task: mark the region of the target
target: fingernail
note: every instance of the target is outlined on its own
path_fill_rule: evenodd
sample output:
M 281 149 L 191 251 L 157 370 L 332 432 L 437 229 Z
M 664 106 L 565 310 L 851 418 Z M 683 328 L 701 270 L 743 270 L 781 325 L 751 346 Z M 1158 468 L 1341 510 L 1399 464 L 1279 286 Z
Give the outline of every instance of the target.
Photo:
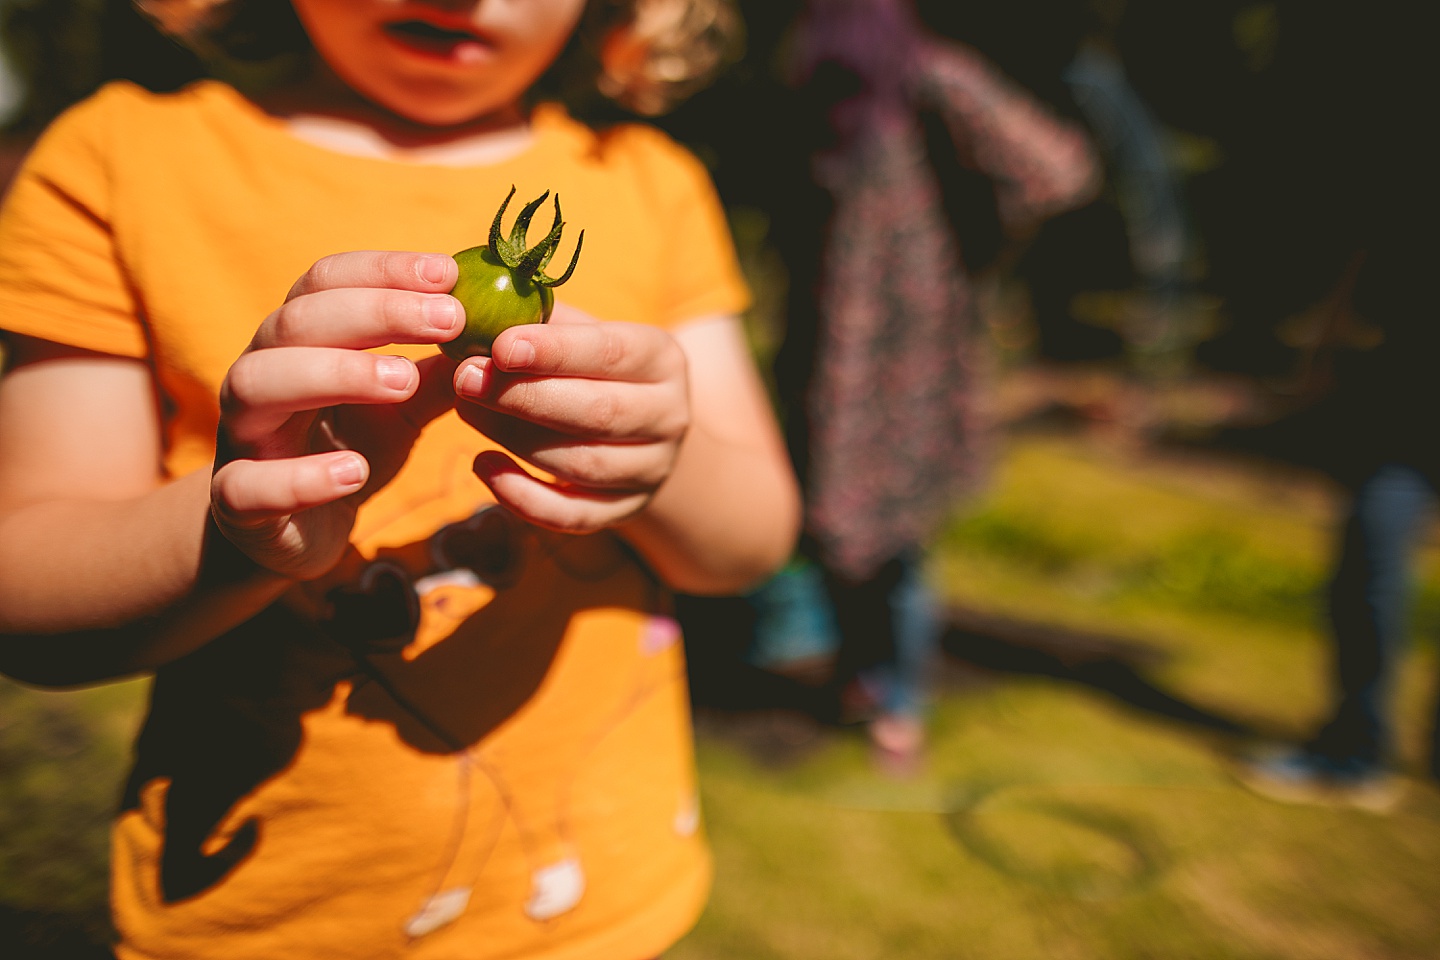
M 414 374 L 414 368 L 409 361 L 401 357 L 386 356 L 378 358 L 376 362 L 377 376 L 383 385 L 393 390 L 401 391 L 407 389 L 411 384 Z
M 527 339 L 515 339 L 511 344 L 507 352 L 505 368 L 512 370 L 528 367 L 536 359 L 536 351 L 533 345 Z
M 485 375 L 490 361 L 486 358 L 479 358 L 471 361 L 458 369 L 456 377 L 456 386 L 457 392 L 472 396 L 479 396 L 484 390 Z
M 508 464 L 508 459 L 496 451 L 485 451 L 475 457 L 472 463 L 472 470 L 481 481 L 489 484 Z
M 357 457 L 349 456 L 331 462 L 329 470 L 332 479 L 339 487 L 349 487 L 362 485 L 366 477 L 366 468 L 364 462 Z
M 439 295 L 426 299 L 423 308 L 423 314 L 426 324 L 437 333 L 450 334 L 455 332 L 463 319 L 463 310 L 459 301 L 448 295 Z
M 448 277 L 450 257 L 438 256 L 425 256 L 418 262 L 418 271 L 422 280 L 428 283 L 441 283 Z

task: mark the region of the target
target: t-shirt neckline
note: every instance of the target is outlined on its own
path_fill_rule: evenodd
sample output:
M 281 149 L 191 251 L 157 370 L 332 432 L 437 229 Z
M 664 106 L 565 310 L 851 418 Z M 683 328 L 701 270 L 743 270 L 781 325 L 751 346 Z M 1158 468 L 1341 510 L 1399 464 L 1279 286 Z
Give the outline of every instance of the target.
M 280 149 L 311 159 L 322 157 L 333 163 L 346 163 L 373 173 L 384 170 L 410 174 L 419 168 L 442 176 L 444 172 L 489 171 L 499 170 L 513 165 L 534 163 L 535 158 L 546 155 L 554 146 L 552 142 L 566 118 L 564 108 L 554 103 L 541 103 L 532 108 L 530 120 L 531 139 L 520 150 L 494 160 L 469 163 L 449 163 L 389 158 L 334 149 L 298 136 L 288 128 L 284 119 L 271 114 L 231 85 L 218 80 L 208 79 L 197 82 L 195 90 L 198 96 L 223 101 L 248 126 Z

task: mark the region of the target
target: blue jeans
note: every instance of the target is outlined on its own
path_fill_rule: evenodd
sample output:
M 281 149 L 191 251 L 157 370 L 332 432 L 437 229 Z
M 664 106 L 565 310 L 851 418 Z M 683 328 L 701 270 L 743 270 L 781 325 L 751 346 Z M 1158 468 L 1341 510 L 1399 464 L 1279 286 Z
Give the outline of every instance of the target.
M 837 690 L 856 680 L 882 712 L 919 716 L 925 709 L 929 674 L 939 651 L 940 621 L 934 596 L 924 580 L 919 550 L 894 558 L 865 580 L 850 581 L 825 571 L 818 563 L 803 559 L 789 566 L 746 598 L 756 613 L 756 642 L 749 653 L 750 663 L 767 668 L 816 656 L 834 656 L 834 686 Z
M 1404 654 L 1409 596 L 1416 545 L 1437 492 L 1425 472 L 1405 464 L 1391 461 L 1376 468 L 1357 487 L 1342 537 L 1339 561 L 1329 588 L 1329 612 L 1334 648 L 1333 671 L 1335 709 L 1311 747 L 1331 760 L 1362 768 L 1381 765 L 1393 759 L 1392 696 L 1397 665 Z M 1433 735 L 1429 762 L 1432 773 L 1440 772 L 1440 758 Z
M 826 582 L 841 641 L 836 666 L 836 680 L 857 679 L 874 697 L 881 712 L 918 717 L 924 712 L 928 695 L 928 679 L 939 650 L 940 621 L 934 596 L 924 579 L 919 550 L 893 558 L 866 581 L 852 582 L 827 574 Z

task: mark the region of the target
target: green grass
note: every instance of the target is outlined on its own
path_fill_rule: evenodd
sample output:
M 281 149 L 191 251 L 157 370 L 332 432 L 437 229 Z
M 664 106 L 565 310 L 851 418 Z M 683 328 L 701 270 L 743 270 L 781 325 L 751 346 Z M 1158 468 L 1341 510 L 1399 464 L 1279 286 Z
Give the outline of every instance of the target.
M 704 917 L 666 960 L 1189 960 L 1420 960 L 1440 953 L 1440 792 L 1419 782 L 1394 815 L 1289 807 L 1257 798 L 1234 783 L 1225 757 L 1240 741 L 1131 704 L 1096 685 L 1045 677 L 967 672 L 940 692 L 933 717 L 931 754 L 917 776 L 896 779 L 876 773 L 858 736 L 822 732 L 788 765 L 763 760 L 721 727 L 702 725 L 698 748 L 706 821 L 716 860 L 716 884 Z M 1323 710 L 1325 657 L 1316 597 L 1326 576 L 1338 491 L 1313 476 L 1197 458 L 1129 459 L 1075 440 L 1033 437 L 1013 441 L 989 495 L 955 517 L 937 546 L 933 573 L 949 601 L 988 612 L 1122 637 L 1155 653 L 1141 679 L 1177 699 L 1268 734 L 1299 737 Z M 144 690 L 143 683 L 51 694 L 0 682 L 0 909 L 95 931 L 102 898 L 106 819 L 114 804 Z M 1404 763 L 1417 767 L 1434 683 L 1440 553 L 1425 551 L 1414 657 L 1400 690 Z
M 1098 688 L 1047 678 L 1001 675 L 944 692 L 935 707 L 932 753 L 922 775 L 899 781 L 874 772 L 855 737 L 829 737 L 793 768 L 759 763 L 727 737 L 701 737 L 700 758 L 706 812 L 717 861 L 716 892 L 698 928 L 673 952 L 673 960 L 831 960 L 997 958 L 1315 960 L 1440 956 L 1440 793 L 1419 783 L 1395 814 L 1290 807 L 1257 798 L 1233 781 L 1227 757 L 1244 742 L 1134 707 Z M 1180 700 L 1274 736 L 1302 736 L 1323 710 L 1325 657 L 1317 598 L 1326 576 L 1339 492 L 1313 476 L 1188 458 L 1132 460 L 1070 440 L 1030 438 L 1013 443 L 990 496 L 955 518 L 936 550 L 935 576 L 950 601 L 994 613 L 1116 635 L 1164 655 L 1143 678 Z M 1418 766 L 1435 671 L 1436 554 L 1423 557 L 1414 660 L 1401 685 L 1401 724 L 1406 763 Z
M 1036 681 L 1016 681 L 945 701 L 937 713 L 935 751 L 923 776 L 905 783 L 870 774 L 862 751 L 853 743 L 835 742 L 798 768 L 781 773 L 756 766 L 724 743 L 702 743 L 706 811 L 719 865 L 715 893 L 700 926 L 673 953 L 675 960 L 834 958 L 1268 958 L 1433 957 L 1440 930 L 1432 908 L 1438 884 L 1432 867 L 1440 850 L 1440 808 L 1423 804 L 1391 817 L 1285 807 L 1253 797 L 1233 784 L 1214 752 L 1202 739 L 1142 718 L 1089 692 Z
M 1058 578 L 1100 600 L 1130 599 L 1149 606 L 1204 613 L 1227 613 L 1262 622 L 1309 628 L 1316 624 L 1318 599 L 1327 575 L 1338 492 L 1316 477 L 1272 467 L 1226 468 L 1196 456 L 1131 464 L 1124 470 L 1111 456 L 1064 441 L 1033 439 L 1018 444 L 1004 464 L 996 494 L 954 519 L 941 538 L 940 551 L 951 562 L 986 559 L 1048 581 Z M 1440 634 L 1440 557 L 1433 548 L 1425 551 L 1414 607 L 1417 632 L 1429 638 Z
M 30 944 L 50 944 L 58 958 L 77 943 L 102 939 L 109 933 L 105 900 L 109 818 L 116 807 L 144 697 L 145 683 L 131 682 L 69 692 L 33 690 L 0 678 L 0 956 L 10 957 L 19 944 L 7 944 L 7 939 Z

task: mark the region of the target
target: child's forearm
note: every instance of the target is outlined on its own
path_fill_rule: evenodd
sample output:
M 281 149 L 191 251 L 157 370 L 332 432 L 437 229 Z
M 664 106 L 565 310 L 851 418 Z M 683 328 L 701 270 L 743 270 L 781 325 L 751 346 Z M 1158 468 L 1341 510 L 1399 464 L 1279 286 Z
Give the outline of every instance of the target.
M 216 532 L 209 520 L 209 470 L 201 470 L 135 498 L 113 501 L 40 501 L 0 513 L 0 671 L 29 682 L 58 685 L 92 682 L 152 669 L 186 654 L 257 613 L 283 593 L 290 582 L 253 565 Z
M 777 570 L 793 552 L 800 522 L 800 496 L 784 443 L 738 319 L 720 318 L 689 323 L 674 334 L 687 358 L 691 418 L 672 473 L 642 511 L 622 524 L 620 530 L 670 588 L 694 594 L 722 594 L 742 592 Z
M 733 594 L 745 591 L 774 572 L 789 558 L 797 539 L 800 513 L 798 493 L 784 453 L 763 444 L 741 445 L 715 434 L 703 422 L 690 428 L 674 472 L 645 509 L 622 525 L 620 531 L 671 589 L 699 595 Z

